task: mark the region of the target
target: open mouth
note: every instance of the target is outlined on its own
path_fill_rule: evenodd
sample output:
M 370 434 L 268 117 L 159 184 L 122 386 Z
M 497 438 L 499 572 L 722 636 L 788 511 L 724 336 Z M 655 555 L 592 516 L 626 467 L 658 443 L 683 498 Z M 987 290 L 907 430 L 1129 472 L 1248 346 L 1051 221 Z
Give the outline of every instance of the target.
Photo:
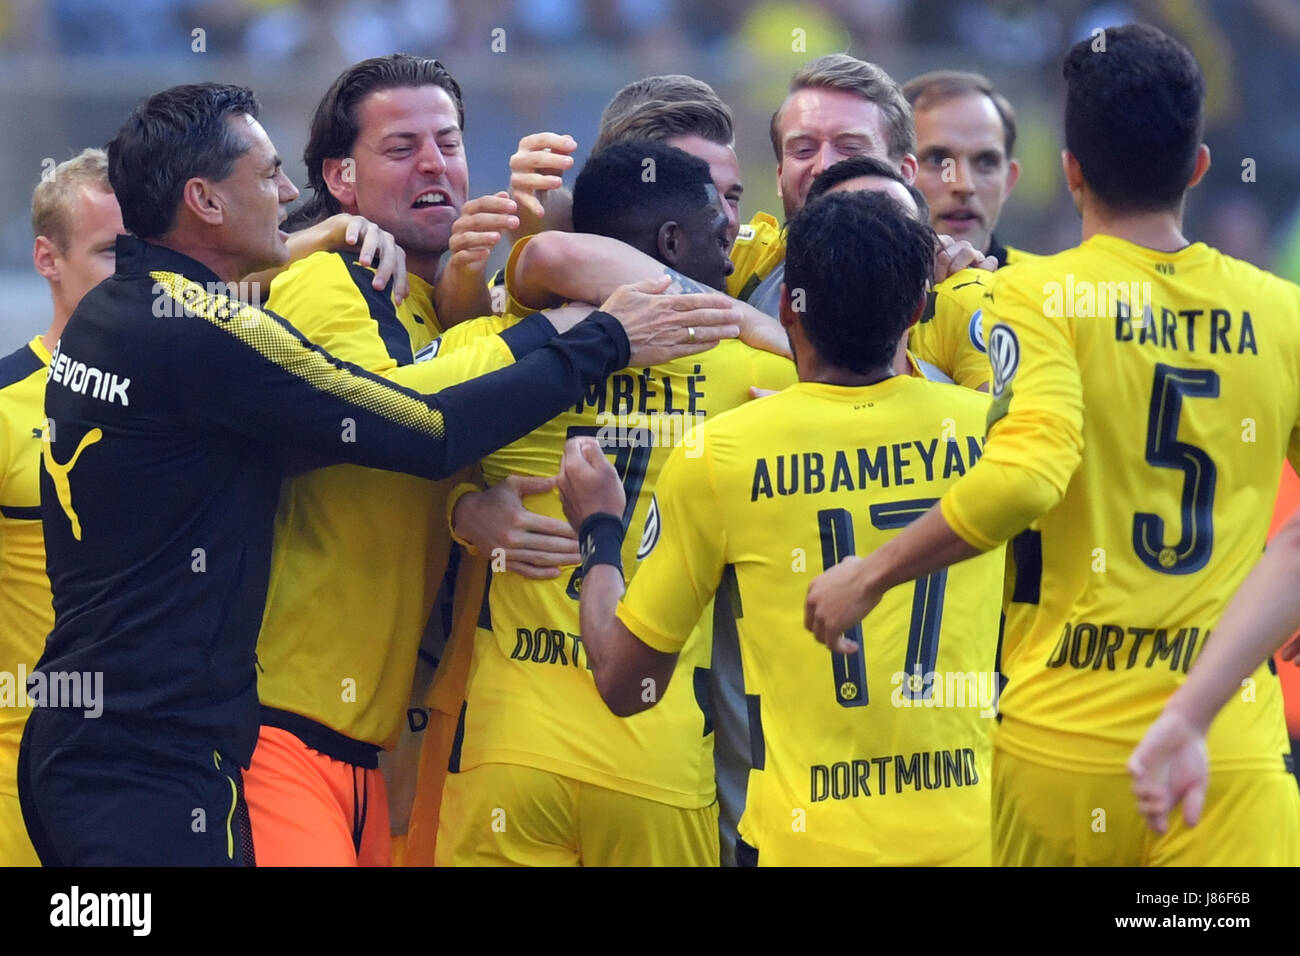
M 441 189 L 429 189 L 418 195 L 412 204 L 412 208 L 452 207 L 450 195 Z
M 955 210 L 944 214 L 940 217 L 943 221 L 960 225 L 977 224 L 980 216 L 968 210 Z

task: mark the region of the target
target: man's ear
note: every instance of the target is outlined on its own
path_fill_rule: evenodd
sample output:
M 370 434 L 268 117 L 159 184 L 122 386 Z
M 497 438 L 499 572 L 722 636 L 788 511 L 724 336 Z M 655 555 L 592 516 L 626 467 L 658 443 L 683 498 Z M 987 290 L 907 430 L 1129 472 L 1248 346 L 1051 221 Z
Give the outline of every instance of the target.
M 908 185 L 914 185 L 919 167 L 917 157 L 911 153 L 907 153 L 903 157 L 899 165 L 899 170 L 900 174 Z
M 659 228 L 656 239 L 660 260 L 675 268 L 682 250 L 681 233 L 679 225 L 676 221 L 670 220 L 663 223 Z
M 1211 163 L 1211 159 L 1209 147 L 1203 143 L 1198 148 L 1195 166 L 1191 177 L 1188 183 L 1188 189 L 1197 186 L 1205 174 L 1209 170 Z
M 907 327 L 909 330 L 918 323 L 926 308 L 928 299 L 928 292 L 923 292 L 912 312 Z
M 1021 172 L 1021 165 L 1017 159 L 1011 159 L 1008 164 L 1008 170 L 1005 191 L 1003 195 L 1004 200 L 1010 195 L 1019 179 Z
M 53 240 L 46 236 L 36 236 L 33 252 L 33 262 L 37 272 L 46 279 L 52 282 L 60 281 L 61 275 L 59 264 L 60 256 Z
M 221 198 L 208 180 L 200 177 L 193 177 L 184 184 L 181 199 L 182 206 L 201 222 L 213 226 L 221 225 L 225 217 L 225 201 Z
M 325 159 L 322 163 L 322 175 L 327 189 L 345 211 L 356 213 L 355 160 L 348 158 L 346 159 Z
M 1067 148 L 1061 151 L 1062 166 L 1068 188 L 1071 193 L 1076 193 L 1084 186 L 1084 179 L 1079 162 Z
M 787 285 L 783 282 L 780 289 L 780 296 L 778 316 L 781 326 L 788 331 L 794 326 L 796 320 L 790 291 Z
M 776 189 L 778 201 L 783 201 L 782 182 L 782 176 L 783 162 L 779 162 L 777 167 L 776 176 Z

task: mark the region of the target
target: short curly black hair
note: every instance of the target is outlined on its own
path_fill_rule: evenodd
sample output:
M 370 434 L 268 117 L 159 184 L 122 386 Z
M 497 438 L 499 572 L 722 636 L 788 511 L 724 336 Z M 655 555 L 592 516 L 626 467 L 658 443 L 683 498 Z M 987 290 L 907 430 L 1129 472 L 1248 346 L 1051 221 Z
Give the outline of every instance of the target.
M 125 228 L 140 239 L 153 239 L 166 233 L 174 224 L 185 183 L 196 176 L 224 180 L 248 148 L 248 142 L 233 131 L 226 119 L 233 115 L 258 116 L 259 104 L 252 91 L 243 87 L 210 83 L 175 86 L 155 94 L 137 104 L 107 148 L 109 180 L 120 206 Z
M 1062 72 L 1068 85 L 1065 118 L 1066 146 L 1078 161 L 1087 185 L 1104 204 L 1117 210 L 1138 212 L 1169 209 L 1180 204 L 1194 170 L 1204 122 L 1205 81 L 1196 60 L 1182 44 L 1151 25 L 1129 24 L 1110 28 L 1075 45 L 1066 56 Z
M 935 236 L 929 225 L 914 218 L 891 197 L 879 192 L 858 191 L 827 194 L 806 204 L 788 223 L 785 283 L 809 341 L 825 361 L 858 374 L 890 366 L 899 341 L 908 328 L 917 305 L 923 300 L 933 264 Z

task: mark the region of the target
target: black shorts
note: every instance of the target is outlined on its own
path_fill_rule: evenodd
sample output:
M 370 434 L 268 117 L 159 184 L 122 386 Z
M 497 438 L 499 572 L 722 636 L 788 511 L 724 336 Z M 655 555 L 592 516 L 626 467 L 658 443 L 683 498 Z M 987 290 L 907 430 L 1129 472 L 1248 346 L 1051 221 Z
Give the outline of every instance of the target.
M 35 708 L 28 719 L 19 753 L 18 791 L 27 831 L 43 864 L 47 866 L 254 866 L 253 846 L 239 765 L 200 743 L 135 727 L 126 729 L 66 712 Z

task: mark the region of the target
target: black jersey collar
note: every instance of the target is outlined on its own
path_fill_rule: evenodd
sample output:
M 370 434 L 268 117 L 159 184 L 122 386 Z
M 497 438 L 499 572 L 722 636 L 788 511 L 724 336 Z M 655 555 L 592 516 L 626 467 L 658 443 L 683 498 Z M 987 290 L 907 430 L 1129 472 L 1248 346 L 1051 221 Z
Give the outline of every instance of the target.
M 122 278 L 143 275 L 156 271 L 172 272 L 201 283 L 217 283 L 222 281 L 210 268 L 190 257 L 174 250 L 151 243 L 130 235 L 119 235 L 116 240 L 115 252 L 116 258 L 116 275 Z
M 1005 246 L 1000 243 L 995 234 L 991 234 L 988 248 L 984 255 L 997 257 L 1000 268 L 1007 264 L 1007 250 Z

